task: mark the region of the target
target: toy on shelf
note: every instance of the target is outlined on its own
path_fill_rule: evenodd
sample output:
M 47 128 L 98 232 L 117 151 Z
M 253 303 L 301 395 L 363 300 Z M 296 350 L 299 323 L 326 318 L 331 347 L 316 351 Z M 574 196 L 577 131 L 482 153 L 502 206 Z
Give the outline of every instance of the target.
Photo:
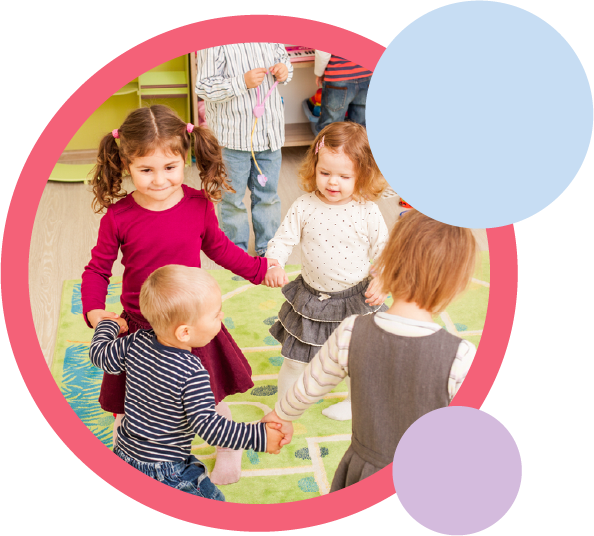
M 315 117 L 319 117 L 321 109 L 322 90 L 320 87 L 315 94 L 306 101 L 309 110 Z

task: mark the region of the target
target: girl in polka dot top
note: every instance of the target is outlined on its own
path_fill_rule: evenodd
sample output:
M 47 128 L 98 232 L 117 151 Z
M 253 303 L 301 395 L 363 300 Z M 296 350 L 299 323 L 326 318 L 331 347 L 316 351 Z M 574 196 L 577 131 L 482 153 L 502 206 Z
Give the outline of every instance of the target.
M 283 287 L 282 291 L 286 299 L 270 332 L 282 345 L 283 364 L 278 377 L 278 395 L 281 400 L 287 390 L 300 375 L 331 334 L 344 319 L 352 315 L 364 315 L 388 309 L 384 304 L 386 296 L 375 279 L 370 276 L 371 263 L 381 254 L 388 237 L 388 230 L 378 207 L 373 201 L 379 198 L 387 185 L 372 155 L 364 126 L 350 122 L 331 123 L 320 132 L 307 152 L 300 174 L 301 186 L 307 193 L 294 202 L 273 239 L 269 242 L 266 257 L 277 261 L 280 266 L 269 269 L 263 283 L 270 287 Z M 302 273 L 290 284 L 284 268 L 293 247 L 301 245 Z M 327 417 L 338 420 L 349 420 L 351 416 L 350 393 L 345 401 L 333 405 L 323 411 Z

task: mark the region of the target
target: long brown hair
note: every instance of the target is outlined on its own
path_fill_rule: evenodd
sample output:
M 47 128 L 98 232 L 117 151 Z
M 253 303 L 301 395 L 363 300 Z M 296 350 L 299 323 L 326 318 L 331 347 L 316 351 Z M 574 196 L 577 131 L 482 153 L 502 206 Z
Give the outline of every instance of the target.
M 335 152 L 344 152 L 354 164 L 356 176 L 355 185 L 353 196 L 355 200 L 363 199 L 372 201 L 378 199 L 386 188 L 387 184 L 380 171 L 375 161 L 369 145 L 366 131 L 364 127 L 354 122 L 335 122 L 325 127 L 317 136 L 307 152 L 299 173 L 301 188 L 307 192 L 312 192 L 317 189 L 316 180 L 316 168 L 318 161 L 318 154 L 315 149 L 323 138 L 325 149 Z
M 394 226 L 385 248 L 375 266 L 384 290 L 391 292 L 394 300 L 401 299 L 410 303 L 416 303 L 420 308 L 433 313 L 442 312 L 456 296 L 466 288 L 473 274 L 478 255 L 477 243 L 470 229 L 448 225 L 432 219 L 414 209 L 400 218 Z
M 97 213 L 101 213 L 113 203 L 127 194 L 122 188 L 123 174 L 135 158 L 145 156 L 158 149 L 174 155 L 180 155 L 185 159 L 189 150 L 193 146 L 197 167 L 200 173 L 203 188 L 209 200 L 216 202 L 221 199 L 223 190 L 234 192 L 228 181 L 220 147 L 215 137 L 206 127 L 194 127 L 192 133 L 188 133 L 187 124 L 169 107 L 160 104 L 136 109 L 129 114 L 117 131 L 119 143 L 112 133 L 106 134 L 101 141 L 91 183 L 94 195 L 93 208 Z

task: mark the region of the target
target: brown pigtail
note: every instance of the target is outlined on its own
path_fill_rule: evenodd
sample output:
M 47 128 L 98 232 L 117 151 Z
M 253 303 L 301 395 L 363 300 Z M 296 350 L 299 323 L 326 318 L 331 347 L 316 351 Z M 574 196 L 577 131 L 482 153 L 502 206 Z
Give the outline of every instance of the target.
M 101 213 L 117 200 L 125 196 L 126 192 L 122 190 L 122 172 L 123 164 L 117 142 L 111 132 L 103 137 L 100 143 L 97 159 L 97 163 L 93 171 L 93 177 L 91 181 L 92 189 L 95 196 L 92 204 L 93 210 L 97 213 Z
M 210 200 L 215 203 L 221 200 L 223 190 L 231 193 L 235 192 L 228 180 L 225 166 L 223 160 L 221 148 L 216 138 L 209 129 L 202 127 L 195 127 L 190 135 L 194 137 L 194 151 L 196 159 L 196 164 L 201 176 L 202 186 L 205 193 Z

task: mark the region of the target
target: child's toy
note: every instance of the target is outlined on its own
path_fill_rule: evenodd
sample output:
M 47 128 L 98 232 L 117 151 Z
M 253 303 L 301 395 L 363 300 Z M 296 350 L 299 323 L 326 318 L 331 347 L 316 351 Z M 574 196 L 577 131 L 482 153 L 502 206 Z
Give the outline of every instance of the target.
M 306 101 L 308 107 L 310 111 L 315 117 L 319 117 L 321 109 L 322 90 L 320 87 L 315 94 Z
M 251 151 L 252 157 L 257 168 L 260 174 L 258 175 L 257 179 L 260 185 L 264 187 L 268 179 L 262 172 L 256 160 L 255 155 L 253 149 L 253 137 L 257 123 L 258 119 L 264 114 L 265 108 L 265 101 L 269 98 L 271 94 L 278 84 L 277 80 L 272 86 L 262 101 L 260 103 L 260 86 L 257 87 L 257 104 L 254 108 L 253 111 L 255 118 L 254 125 L 252 131 L 250 140 L 251 146 Z
M 406 202 L 401 198 L 399 202 L 399 205 L 405 208 L 412 209 L 413 207 L 409 204 Z

